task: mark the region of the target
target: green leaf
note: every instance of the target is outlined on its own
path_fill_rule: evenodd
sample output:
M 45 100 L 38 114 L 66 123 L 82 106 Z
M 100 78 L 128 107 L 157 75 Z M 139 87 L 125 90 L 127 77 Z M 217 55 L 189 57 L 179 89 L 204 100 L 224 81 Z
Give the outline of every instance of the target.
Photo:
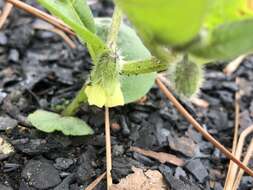
M 38 110 L 28 116 L 28 121 L 32 123 L 33 126 L 42 131 L 49 133 L 56 131 L 60 131 L 64 134 L 67 135 L 78 136 L 87 135 L 91 135 L 94 133 L 92 129 L 83 121 L 77 118 L 73 117 L 62 117 L 58 114 L 42 110 Z
M 207 35 L 207 36 L 203 38 L 203 43 L 197 44 L 189 50 L 195 56 L 199 58 L 210 60 L 226 60 L 230 59 L 235 58 L 243 54 L 249 53 L 253 51 L 253 18 L 248 20 L 237 21 L 230 23 L 225 24 L 216 28 Z
M 37 0 L 41 5 L 47 9 L 54 15 L 62 20 L 74 31 L 75 31 L 78 36 L 82 42 L 86 42 L 89 49 L 89 51 L 93 59 L 98 55 L 107 50 L 107 48 L 104 42 L 97 36 L 92 32 L 90 31 L 94 30 L 93 21 L 91 16 L 90 18 L 90 10 L 87 5 L 82 7 L 86 2 L 81 3 L 80 5 L 78 4 L 79 0 Z
M 90 8 L 87 3 L 87 0 L 72 0 L 73 6 L 77 13 L 80 19 L 84 25 L 88 29 L 92 32 L 95 33 L 96 28 L 95 27 L 95 22 L 91 11 Z
M 206 18 L 205 21 L 205 26 L 210 29 L 222 24 L 234 21 L 249 18 L 253 16 L 253 8 L 251 0 L 210 0 L 210 5 L 211 5 Z
M 189 42 L 198 34 L 208 7 L 209 0 L 196 0 L 192 1 L 188 0 L 127 0 L 116 0 L 116 2 L 122 9 L 127 15 L 129 19 L 138 30 L 142 37 L 149 40 L 165 45 L 170 45 L 174 46 L 183 45 Z
M 117 44 L 118 48 L 118 52 L 120 55 L 122 60 L 127 61 L 146 59 L 151 58 L 151 55 L 137 35 L 133 29 L 122 23 L 119 33 Z M 120 77 L 121 85 L 121 89 L 123 93 L 124 99 L 125 104 L 135 101 L 139 99 L 147 93 L 153 85 L 157 73 L 150 73 L 148 74 L 144 74 L 133 76 L 121 75 Z M 104 40 L 106 40 L 107 33 L 109 28 L 111 24 L 111 18 L 96 18 L 95 20 L 97 28 L 97 34 Z

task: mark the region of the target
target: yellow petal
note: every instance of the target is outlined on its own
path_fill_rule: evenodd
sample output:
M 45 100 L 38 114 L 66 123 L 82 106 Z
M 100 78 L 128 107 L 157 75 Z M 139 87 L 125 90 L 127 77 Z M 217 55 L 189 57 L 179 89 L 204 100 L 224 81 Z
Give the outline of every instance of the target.
M 106 95 L 104 89 L 99 85 L 96 85 L 92 86 L 87 86 L 85 90 L 85 92 L 88 98 L 89 105 L 95 105 L 101 108 L 102 107 L 105 105 L 106 99 Z
M 123 94 L 120 87 L 120 86 L 119 82 L 115 88 L 114 92 L 111 96 L 107 96 L 106 103 L 104 104 L 108 107 L 112 107 L 122 105 L 124 105 L 124 99 Z

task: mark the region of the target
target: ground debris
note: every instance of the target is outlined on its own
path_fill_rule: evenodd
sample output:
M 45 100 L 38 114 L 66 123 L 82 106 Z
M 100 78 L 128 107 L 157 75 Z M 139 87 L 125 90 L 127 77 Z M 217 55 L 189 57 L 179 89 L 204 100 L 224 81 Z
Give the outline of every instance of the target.
M 3 139 L 5 138 L 0 137 L 0 160 L 6 159 L 8 157 L 15 152 L 14 151 L 14 150 L 11 144 L 10 144 L 5 140 Z
M 146 150 L 136 147 L 131 147 L 130 150 L 131 151 L 139 153 L 145 156 L 147 156 L 151 158 L 153 158 L 164 164 L 164 163 L 168 163 L 178 166 L 183 166 L 184 164 L 184 160 L 179 158 L 174 155 L 162 152 L 156 152 L 148 150 Z
M 169 189 L 167 188 L 162 175 L 159 171 L 151 170 L 149 170 L 145 172 L 141 169 L 137 168 L 133 168 L 131 169 L 135 172 L 134 173 L 129 175 L 125 178 L 120 180 L 120 183 L 111 187 L 110 190 L 159 190 L 165 190 Z
M 195 144 L 193 140 L 189 138 L 185 137 L 179 137 L 181 138 L 175 137 L 170 136 L 168 140 L 169 140 L 169 145 L 172 150 L 177 151 L 189 157 L 194 157 L 197 152 L 198 154 L 198 148 L 199 148 L 197 144 Z

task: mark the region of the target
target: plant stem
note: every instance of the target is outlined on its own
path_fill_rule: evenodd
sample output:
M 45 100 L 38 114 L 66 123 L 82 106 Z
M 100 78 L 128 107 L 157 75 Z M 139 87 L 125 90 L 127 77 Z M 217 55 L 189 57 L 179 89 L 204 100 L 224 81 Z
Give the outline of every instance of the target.
M 105 107 L 105 133 L 106 149 L 106 159 L 107 173 L 106 171 L 107 177 L 107 190 L 110 190 L 110 186 L 112 185 L 112 179 L 111 175 L 112 165 L 111 146 L 111 142 L 110 127 L 109 109 L 108 107 L 107 107 Z
M 87 97 L 85 93 L 85 91 L 86 85 L 82 85 L 84 86 L 79 91 L 75 97 L 71 102 L 65 109 L 62 113 L 62 115 L 67 116 L 71 116 L 75 115 L 75 114 L 78 110 L 81 104 L 85 103 L 87 101 Z
M 150 59 L 135 61 L 131 61 L 124 64 L 123 64 L 122 68 L 121 73 L 127 75 L 135 75 L 148 73 L 157 71 L 158 72 L 166 70 L 168 66 L 169 65 L 165 63 L 161 63 L 158 59 L 154 58 L 150 58 Z
M 109 48 L 110 49 L 114 52 L 116 50 L 116 46 L 118 35 L 120 28 L 120 27 L 122 20 L 122 12 L 119 8 L 118 6 L 115 6 L 114 12 L 113 14 L 111 27 L 107 37 L 107 45 Z
M 107 171 L 106 169 L 107 177 L 107 190 L 110 190 L 110 188 L 112 184 L 112 178 L 111 174 L 112 166 L 111 144 L 110 125 L 109 112 L 109 108 L 107 107 L 105 107 L 105 131 L 106 151 L 106 159 Z M 118 35 L 120 28 L 120 27 L 122 20 L 122 13 L 120 9 L 116 6 L 115 7 L 113 15 L 111 27 L 107 37 L 107 45 L 111 52 L 116 52 L 116 48 Z M 115 64 L 117 64 L 116 61 Z

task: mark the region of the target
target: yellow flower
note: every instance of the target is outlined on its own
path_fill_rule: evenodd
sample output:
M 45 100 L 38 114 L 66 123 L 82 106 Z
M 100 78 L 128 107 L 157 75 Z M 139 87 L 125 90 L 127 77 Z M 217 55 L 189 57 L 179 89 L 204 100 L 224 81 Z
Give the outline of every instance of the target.
M 120 105 L 124 105 L 124 98 L 120 87 L 120 83 L 117 83 L 117 84 L 114 89 L 114 92 L 109 93 L 111 94 L 106 93 L 105 89 L 100 85 L 96 84 L 94 85 L 90 85 L 86 87 L 85 92 L 88 98 L 88 103 L 91 105 L 95 105 L 99 107 L 103 107 L 104 106 L 108 107 L 112 107 Z

